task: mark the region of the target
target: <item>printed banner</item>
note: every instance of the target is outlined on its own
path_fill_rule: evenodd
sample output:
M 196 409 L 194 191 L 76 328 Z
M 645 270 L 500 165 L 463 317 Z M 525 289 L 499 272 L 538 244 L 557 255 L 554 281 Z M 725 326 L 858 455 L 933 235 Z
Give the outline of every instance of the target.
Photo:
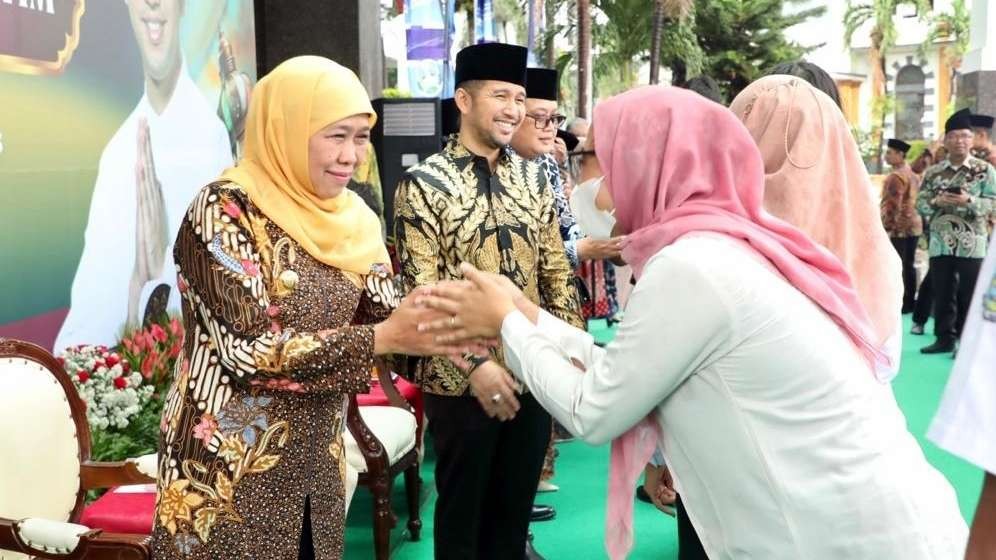
M 252 0 L 214 0 L 209 2 L 124 0 L 0 0 L 0 106 L 11 110 L 0 111 L 0 188 L 4 202 L 0 207 L 0 335 L 28 340 L 59 351 L 77 343 L 115 345 L 127 325 L 137 325 L 148 311 L 159 313 L 180 309 L 171 247 L 184 213 L 197 190 L 214 179 L 237 158 L 256 67 L 254 13 Z
M 405 17 L 407 48 L 407 63 L 410 93 L 414 97 L 439 97 L 444 91 L 445 66 L 448 59 L 446 29 L 443 9 L 445 0 L 406 0 Z
M 493 5 L 492 0 L 475 0 L 474 22 L 475 38 L 475 43 L 481 43 L 492 42 L 497 41 L 494 28 Z

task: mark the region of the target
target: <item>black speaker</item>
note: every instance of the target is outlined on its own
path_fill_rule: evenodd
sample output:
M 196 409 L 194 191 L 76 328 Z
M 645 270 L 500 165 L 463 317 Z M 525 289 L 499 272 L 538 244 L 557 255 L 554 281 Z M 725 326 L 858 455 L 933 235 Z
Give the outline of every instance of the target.
M 379 118 L 371 133 L 378 164 L 384 199 L 384 214 L 388 236 L 393 238 L 394 226 L 394 197 L 397 186 L 406 169 L 440 151 L 441 126 L 439 98 L 412 98 L 408 99 L 373 99 L 373 106 Z

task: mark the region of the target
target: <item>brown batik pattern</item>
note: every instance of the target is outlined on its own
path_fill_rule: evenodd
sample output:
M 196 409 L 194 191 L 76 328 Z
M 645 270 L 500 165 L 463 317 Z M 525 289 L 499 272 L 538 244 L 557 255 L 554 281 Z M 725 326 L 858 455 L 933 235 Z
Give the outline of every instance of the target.
M 486 160 L 469 152 L 455 135 L 444 150 L 408 170 L 395 195 L 395 233 L 405 290 L 437 281 L 462 278 L 458 265 L 467 261 L 482 270 L 506 275 L 533 301 L 559 318 L 579 327 L 583 327 L 573 280 L 573 271 L 567 259 L 551 189 L 547 186 L 544 171 L 535 161 L 527 161 L 507 149 L 503 149 L 493 174 Z M 455 396 L 467 394 L 469 384 L 467 375 L 445 358 L 437 357 L 423 362 L 415 373 L 422 390 L 432 394 Z M 502 363 L 499 349 L 491 356 L 496 362 Z
M 193 202 L 180 229 L 175 250 L 186 337 L 162 418 L 159 457 L 159 489 L 153 535 L 154 557 L 210 559 L 231 558 L 278 559 L 297 558 L 305 498 L 309 496 L 316 558 L 340 558 L 343 552 L 345 459 L 342 441 L 345 396 L 368 390 L 374 355 L 373 322 L 384 318 L 396 304 L 392 280 L 385 267 L 377 266 L 365 277 L 354 277 L 314 260 L 251 203 L 243 190 L 230 182 L 205 186 Z

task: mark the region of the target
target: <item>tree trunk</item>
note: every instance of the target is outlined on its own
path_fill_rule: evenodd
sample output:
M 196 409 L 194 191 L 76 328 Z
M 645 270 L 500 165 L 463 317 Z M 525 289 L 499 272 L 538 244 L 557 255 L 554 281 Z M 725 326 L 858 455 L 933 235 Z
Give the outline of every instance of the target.
M 556 63 L 555 42 L 555 36 L 551 31 L 555 21 L 556 15 L 556 6 L 554 0 L 542 0 L 544 3 L 545 17 L 544 54 L 545 62 L 544 66 L 547 68 L 555 68 Z
M 869 61 L 871 66 L 873 99 L 877 101 L 879 114 L 872 117 L 878 119 L 877 128 L 873 132 L 873 143 L 876 147 L 874 158 L 874 169 L 876 173 L 880 173 L 882 169 L 882 152 L 884 137 L 884 130 L 886 117 L 885 104 L 886 93 L 885 88 L 885 57 L 881 49 L 883 32 L 877 27 L 871 32 L 871 47 L 869 51 Z
M 654 85 L 659 83 L 660 75 L 660 55 L 662 38 L 664 21 L 664 5 L 663 0 L 655 0 L 653 15 L 650 54 L 650 64 L 649 83 Z
M 591 25 L 590 0 L 577 0 L 577 8 L 578 20 L 577 24 L 578 34 L 577 56 L 578 72 L 578 99 L 577 116 L 583 118 L 589 118 L 589 110 L 591 86 L 591 46 L 592 42 Z

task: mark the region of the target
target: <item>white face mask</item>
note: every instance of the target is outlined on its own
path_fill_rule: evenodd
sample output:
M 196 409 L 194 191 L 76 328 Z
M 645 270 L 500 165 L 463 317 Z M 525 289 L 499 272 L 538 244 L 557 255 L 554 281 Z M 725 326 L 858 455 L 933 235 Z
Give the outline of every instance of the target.
M 595 203 L 596 196 L 599 190 L 603 177 L 596 177 L 578 184 L 573 190 L 570 197 L 569 203 L 580 228 L 585 235 L 596 240 L 606 240 L 612 238 L 612 231 L 616 223 L 613 211 L 600 210 Z

